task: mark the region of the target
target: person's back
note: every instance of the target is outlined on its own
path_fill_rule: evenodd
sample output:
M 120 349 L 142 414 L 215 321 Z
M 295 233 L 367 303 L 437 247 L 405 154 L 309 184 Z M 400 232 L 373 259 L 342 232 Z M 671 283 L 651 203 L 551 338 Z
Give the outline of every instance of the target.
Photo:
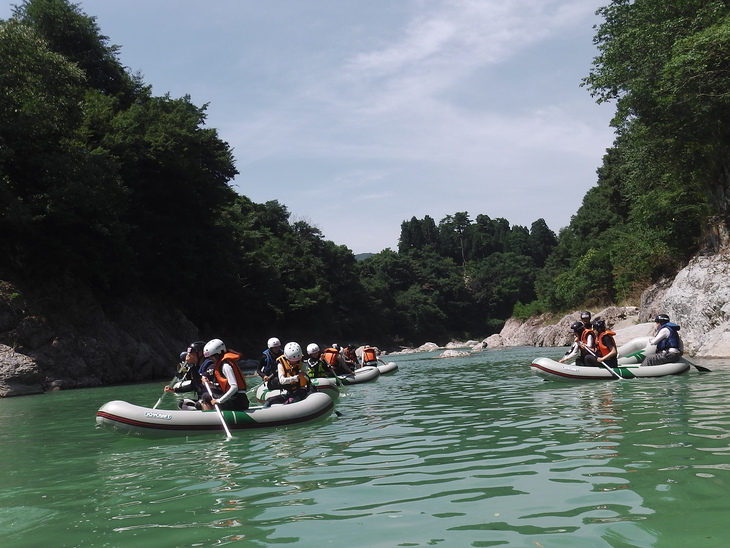
M 339 349 L 334 345 L 322 351 L 322 359 L 327 362 L 337 375 L 342 375 L 353 374 L 353 370 L 346 365 Z
M 362 351 L 362 366 L 377 366 L 378 362 L 377 352 L 374 347 L 369 346 L 365 346 Z

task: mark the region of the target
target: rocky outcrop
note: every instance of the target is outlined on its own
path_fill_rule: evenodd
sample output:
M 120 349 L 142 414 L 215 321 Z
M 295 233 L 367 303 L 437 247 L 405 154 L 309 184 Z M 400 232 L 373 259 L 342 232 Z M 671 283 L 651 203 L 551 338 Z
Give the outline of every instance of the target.
M 651 312 L 644 318 L 648 319 L 655 310 L 668 314 L 673 321 L 681 326 L 681 332 L 687 353 L 692 356 L 711 358 L 723 358 L 730 357 L 730 281 L 730 256 L 721 254 L 704 257 L 697 257 L 678 273 L 673 282 L 663 293 L 660 300 L 661 306 L 652 306 Z
M 176 363 L 171 357 L 177 357 L 190 341 L 197 339 L 197 329 L 179 311 L 163 309 L 146 300 L 129 298 L 103 307 L 91 294 L 77 291 L 71 296 L 53 295 L 53 307 L 43 306 L 43 297 L 27 298 L 20 289 L 7 282 L 0 282 L 0 397 L 39 393 L 49 390 L 88 387 L 173 377 Z
M 570 345 L 573 340 L 572 332 L 569 326 L 580 318 L 580 310 L 556 320 L 553 316 L 547 315 L 531 318 L 525 321 L 512 318 L 507 321 L 500 334 L 490 336 L 486 340 L 488 347 L 513 346 L 557 347 Z M 608 307 L 592 315 L 594 320 L 602 319 L 606 321 L 607 325 L 615 331 L 633 326 L 639 321 L 639 309 L 635 307 Z M 652 323 L 648 328 L 645 326 L 637 336 L 643 336 L 650 333 L 642 333 L 653 327 Z M 621 336 L 617 335 L 617 342 L 620 346 L 624 342 Z
M 702 358 L 730 358 L 730 256 L 726 254 L 715 255 L 696 257 L 671 280 L 662 280 L 649 288 L 642 294 L 640 307 L 610 307 L 594 314 L 593 319 L 604 319 L 609 327 L 617 333 L 616 342 L 621 345 L 636 337 L 653 335 L 654 329 L 653 318 L 660 313 L 668 314 L 672 321 L 680 325 L 687 355 Z M 488 346 L 567 346 L 573 340 L 568 326 L 579 318 L 579 311 L 556 320 L 547 316 L 537 317 L 524 321 L 509 319 L 500 333 L 487 338 Z

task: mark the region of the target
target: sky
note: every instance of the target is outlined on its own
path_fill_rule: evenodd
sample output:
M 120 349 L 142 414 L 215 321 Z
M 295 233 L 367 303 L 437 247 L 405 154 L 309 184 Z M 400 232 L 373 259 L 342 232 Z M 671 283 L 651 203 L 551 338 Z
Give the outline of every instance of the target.
M 465 210 L 473 221 L 480 214 L 528 227 L 542 217 L 556 234 L 577 211 L 587 190 L 596 184 L 596 171 L 615 136 L 609 125 L 615 105 L 597 105 L 581 82 L 589 73 L 596 50 L 592 42 L 599 19 L 594 12 L 609 0 L 76 0 L 82 11 L 93 17 L 110 43 L 121 46 L 119 60 L 151 86 L 155 95 L 190 96 L 193 104 L 207 106 L 207 121 L 232 148 L 239 174 L 230 185 L 258 204 L 277 199 L 291 211 L 291 221 L 303 220 L 320 229 L 325 238 L 359 253 L 376 253 L 388 247 L 396 251 L 402 221 L 430 216 L 436 221 Z M 7 19 L 11 14 L 10 1 L 0 3 L 0 18 Z

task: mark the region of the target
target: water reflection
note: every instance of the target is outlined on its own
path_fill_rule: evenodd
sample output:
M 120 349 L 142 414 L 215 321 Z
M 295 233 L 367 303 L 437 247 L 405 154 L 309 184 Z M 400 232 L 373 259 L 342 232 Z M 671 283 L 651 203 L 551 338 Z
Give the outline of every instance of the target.
M 128 387 L 129 397 L 109 388 L 0 402 L 0 455 L 10 468 L 0 498 L 0 521 L 10 546 L 55 545 L 62 546 L 182 546 L 295 544 L 299 546 L 341 545 L 344 538 L 354 546 L 639 546 L 712 545 L 730 532 L 725 524 L 730 428 L 730 376 L 722 370 L 673 378 L 575 383 L 542 382 L 527 367 L 535 349 L 515 349 L 441 361 L 427 356 L 399 357 L 399 373 L 368 384 L 353 386 L 343 392 L 337 407 L 341 414 L 314 425 L 240 433 L 229 441 L 214 435 L 189 440 L 153 441 L 121 438 L 93 429 L 93 414 L 104 401 L 121 397 L 150 406 L 159 396 L 159 386 Z

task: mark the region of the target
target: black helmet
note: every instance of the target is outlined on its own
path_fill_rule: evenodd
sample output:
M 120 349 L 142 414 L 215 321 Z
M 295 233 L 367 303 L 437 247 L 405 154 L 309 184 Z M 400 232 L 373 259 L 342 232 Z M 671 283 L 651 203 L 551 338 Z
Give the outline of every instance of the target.
M 571 331 L 576 332 L 580 332 L 584 330 L 585 328 L 584 324 L 581 322 L 574 322 L 570 327 Z
M 654 318 L 654 322 L 658 323 L 663 325 L 664 324 L 669 322 L 670 320 L 669 316 L 665 314 L 659 314 Z
M 585 319 L 590 320 L 591 318 L 592 317 L 590 312 L 588 311 L 583 311 L 580 316 L 582 320 Z
M 202 353 L 205 345 L 207 343 L 204 341 L 197 341 L 192 343 L 191 343 L 187 350 L 187 352 L 193 353 Z
M 594 330 L 601 332 L 606 330 L 606 324 L 605 320 L 595 320 L 592 325 Z

